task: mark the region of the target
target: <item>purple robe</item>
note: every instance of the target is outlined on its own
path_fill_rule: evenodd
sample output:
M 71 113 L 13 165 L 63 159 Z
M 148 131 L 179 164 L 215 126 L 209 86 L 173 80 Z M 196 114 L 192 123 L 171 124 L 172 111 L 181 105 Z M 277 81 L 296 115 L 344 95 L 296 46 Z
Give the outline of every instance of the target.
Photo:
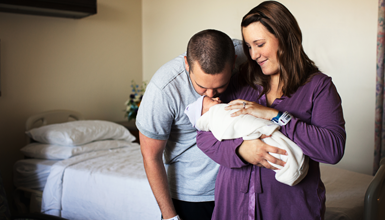
M 215 207 L 212 220 L 249 220 L 248 216 L 250 208 L 255 209 L 255 219 L 273 220 L 282 219 L 288 220 L 309 219 L 323 219 L 325 211 L 325 188 L 320 176 L 319 163 L 335 164 L 339 162 L 344 154 L 346 135 L 344 127 L 345 123 L 342 110 L 340 97 L 330 77 L 318 72 L 313 76 L 309 82 L 302 86 L 290 97 L 284 96 L 274 101 L 271 107 L 283 112 L 287 111 L 294 116 L 287 125 L 281 127 L 280 131 L 299 146 L 305 155 L 309 156 L 309 170 L 307 176 L 298 184 L 294 186 L 289 186 L 279 182 L 275 178 L 275 172 L 269 169 L 263 168 L 249 164 L 240 159 L 236 153 L 236 149 L 242 144 L 243 140 L 239 139 L 219 141 L 215 139 L 211 132 L 198 132 L 197 139 L 197 146 L 206 154 L 220 165 L 215 188 Z M 249 87 L 242 87 L 236 86 L 236 78 L 220 99 L 225 102 L 238 98 L 256 102 L 266 107 L 266 95 L 258 99 L 262 87 L 257 91 Z

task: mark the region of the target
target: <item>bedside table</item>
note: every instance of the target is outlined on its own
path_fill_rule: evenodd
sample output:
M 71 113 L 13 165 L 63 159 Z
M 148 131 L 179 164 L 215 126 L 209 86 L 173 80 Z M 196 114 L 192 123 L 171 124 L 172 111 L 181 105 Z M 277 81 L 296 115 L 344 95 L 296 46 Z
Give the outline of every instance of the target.
M 130 120 L 132 121 L 124 121 L 114 122 L 123 126 L 127 129 L 128 129 L 130 133 L 136 137 L 136 140 L 133 142 L 139 143 L 139 131 L 136 126 L 135 124 L 135 120 Z

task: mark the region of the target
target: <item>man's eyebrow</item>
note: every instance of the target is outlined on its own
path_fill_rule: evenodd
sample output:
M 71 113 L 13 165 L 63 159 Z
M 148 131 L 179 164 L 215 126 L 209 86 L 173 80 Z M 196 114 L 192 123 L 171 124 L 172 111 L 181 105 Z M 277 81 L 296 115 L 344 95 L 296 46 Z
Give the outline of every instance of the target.
M 224 87 L 228 85 L 229 83 L 228 81 L 227 83 L 223 85 L 216 88 L 212 88 L 215 89 L 219 89 Z M 206 89 L 208 89 L 200 85 L 194 80 L 195 82 L 200 88 Z

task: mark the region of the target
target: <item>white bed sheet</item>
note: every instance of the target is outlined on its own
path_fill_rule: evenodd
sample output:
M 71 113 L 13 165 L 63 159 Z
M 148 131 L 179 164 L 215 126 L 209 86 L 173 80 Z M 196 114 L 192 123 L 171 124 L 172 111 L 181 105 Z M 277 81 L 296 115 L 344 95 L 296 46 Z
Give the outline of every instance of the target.
M 23 187 L 43 191 L 45 185 L 52 166 L 60 160 L 55 160 L 33 159 L 24 159 L 17 161 L 14 165 L 14 170 L 13 174 L 14 184 L 17 187 Z
M 161 214 L 146 177 L 139 145 L 136 143 L 132 143 L 132 147 L 105 151 L 101 151 L 83 154 L 57 163 L 52 167 L 43 193 L 42 212 L 59 216 L 70 219 L 83 219 L 102 220 L 136 219 L 147 220 L 160 219 Z
M 374 176 L 359 173 L 337 168 L 330 165 L 320 164 L 321 178 L 324 183 L 326 190 L 326 207 L 325 220 L 362 220 L 364 216 L 364 199 L 366 191 Z

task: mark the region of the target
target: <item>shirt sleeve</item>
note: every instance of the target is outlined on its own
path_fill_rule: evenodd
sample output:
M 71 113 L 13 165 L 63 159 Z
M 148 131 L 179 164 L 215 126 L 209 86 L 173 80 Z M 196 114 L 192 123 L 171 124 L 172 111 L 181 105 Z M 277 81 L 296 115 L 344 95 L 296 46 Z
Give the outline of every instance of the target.
M 300 119 L 301 116 L 294 117 L 287 125 L 281 127 L 281 132 L 298 145 L 302 149 L 304 154 L 308 156 L 313 160 L 318 162 L 334 164 L 338 163 L 343 156 L 345 148 L 346 137 L 345 128 L 345 123 L 341 103 L 341 99 L 330 77 L 319 82 L 312 96 L 312 107 L 307 111 L 311 111 L 311 116 L 310 123 L 307 123 Z
M 163 140 L 168 139 L 171 129 L 174 118 L 175 112 L 175 103 L 172 98 L 168 97 L 167 93 L 161 89 L 157 87 L 154 83 L 150 82 L 146 87 L 146 91 L 141 102 L 136 119 L 136 125 L 139 131 L 147 137 L 154 139 Z

